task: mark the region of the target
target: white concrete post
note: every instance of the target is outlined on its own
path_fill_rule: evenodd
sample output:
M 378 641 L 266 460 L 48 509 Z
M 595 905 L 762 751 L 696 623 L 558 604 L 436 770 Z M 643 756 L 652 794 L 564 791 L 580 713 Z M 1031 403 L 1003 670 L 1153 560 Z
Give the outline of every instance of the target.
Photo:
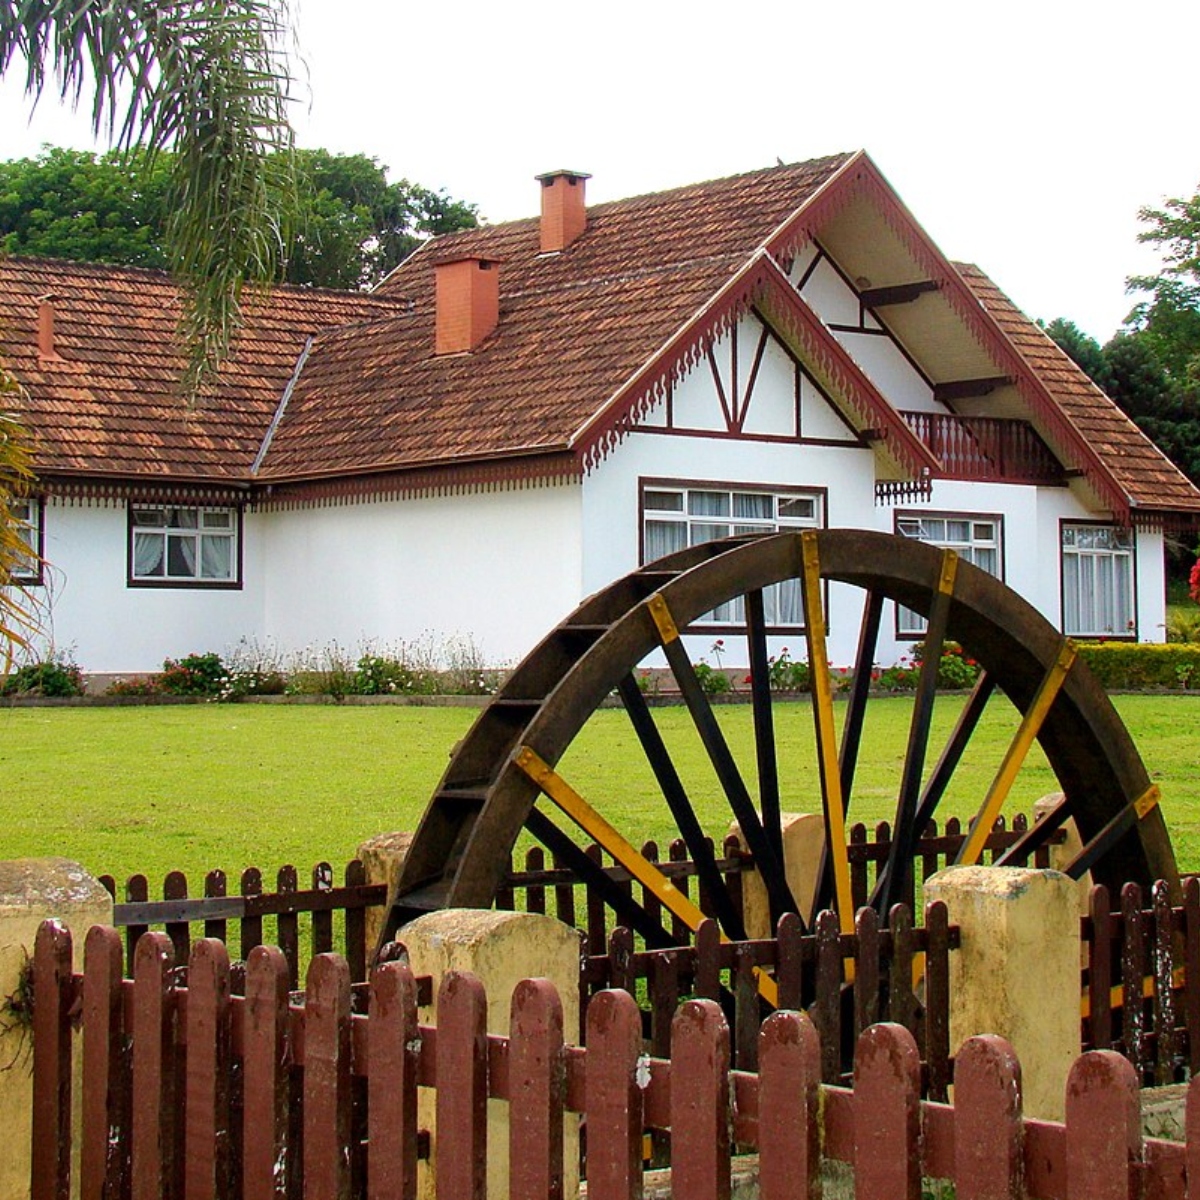
M 402 928 L 400 939 L 407 948 L 414 975 L 432 975 L 434 1003 L 443 975 L 452 970 L 472 972 L 483 984 L 488 998 L 488 1032 L 508 1036 L 512 992 L 521 979 L 541 977 L 552 981 L 562 1002 L 565 1042 L 576 1045 L 579 1031 L 579 983 L 582 946 L 580 932 L 554 919 L 537 914 L 483 910 L 445 910 L 420 917 Z M 493 1100 L 488 1103 L 488 1197 L 501 1200 L 508 1195 L 509 1140 L 507 1104 Z M 431 1131 L 431 1159 L 418 1176 L 418 1194 L 425 1200 L 433 1200 L 437 1141 L 433 1096 L 421 1092 L 421 1125 Z M 564 1131 L 564 1196 L 569 1200 L 578 1192 L 578 1116 L 567 1114 Z M 424 1024 L 435 1024 L 434 1009 L 421 1008 L 418 1019 Z
M 63 858 L 32 858 L 0 862 L 0 1003 L 5 1011 L 0 1012 L 0 1123 L 6 1148 L 0 1155 L 0 1200 L 21 1200 L 29 1195 L 30 1173 L 32 1089 L 32 1055 L 27 1026 L 13 1006 L 19 1006 L 22 975 L 32 957 L 37 930 L 44 919 L 57 918 L 72 931 L 75 970 L 81 970 L 86 933 L 94 924 L 112 924 L 114 903 L 106 890 L 77 863 Z M 72 1128 L 75 1132 L 72 1175 L 77 1193 L 81 1089 L 81 1055 L 76 1050 L 74 1065 Z
M 783 813 L 781 819 L 785 878 L 806 923 L 810 916 L 825 838 L 824 819 L 820 813 Z M 743 903 L 743 921 L 748 938 L 756 939 L 774 937 L 766 888 L 758 871 L 752 870 L 742 873 Z M 737 837 L 743 848 L 749 848 L 736 821 L 730 827 L 730 833 Z
M 1001 1035 L 1011 1043 L 1022 1065 L 1025 1114 L 1044 1119 L 1063 1120 L 1066 1074 L 1081 1050 L 1080 1017 L 1080 920 L 1075 881 L 1054 870 L 964 866 L 947 868 L 931 877 L 925 884 L 926 901 L 945 901 L 950 923 L 961 928 L 961 947 L 950 955 L 950 1040 L 953 1053 L 971 1036 L 988 1033 Z

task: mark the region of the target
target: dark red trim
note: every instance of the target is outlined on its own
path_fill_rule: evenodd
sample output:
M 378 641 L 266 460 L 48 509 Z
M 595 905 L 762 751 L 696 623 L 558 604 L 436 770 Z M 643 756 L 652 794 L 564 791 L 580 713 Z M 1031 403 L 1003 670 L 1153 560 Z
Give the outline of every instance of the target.
M 1130 523 L 1131 501 L 1084 435 L 1072 423 L 963 278 L 936 247 L 867 156 L 860 153 L 779 229 L 768 244 L 770 252 L 780 258 L 794 256 L 802 245 L 813 240 L 832 217 L 858 196 L 871 200 L 888 226 L 902 240 L 923 275 L 941 284 L 940 293 L 997 363 L 999 373 L 1013 376 L 1020 393 L 1053 438 L 1077 462 L 1082 465 L 1089 482 L 1120 523 Z
M 843 449 L 869 449 L 868 443 L 858 438 L 848 438 L 843 441 L 832 439 L 794 437 L 790 435 L 778 435 L 743 433 L 733 433 L 728 431 L 674 428 L 648 425 L 638 425 L 631 428 L 630 433 L 676 436 L 690 438 L 707 438 L 717 440 L 746 441 L 776 444 L 829 447 Z

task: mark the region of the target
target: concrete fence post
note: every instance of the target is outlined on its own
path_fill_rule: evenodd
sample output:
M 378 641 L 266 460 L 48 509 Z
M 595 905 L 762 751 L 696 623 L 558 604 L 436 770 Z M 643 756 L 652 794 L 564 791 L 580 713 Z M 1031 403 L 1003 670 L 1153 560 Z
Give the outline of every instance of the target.
M 414 835 L 410 832 L 391 832 L 377 835 L 365 841 L 358 846 L 357 856 L 363 865 L 367 885 L 386 885 L 389 894 L 411 845 Z M 368 956 L 373 952 L 382 930 L 386 909 L 382 906 L 365 909 L 365 937 Z
M 0 862 L 0 1086 L 0 1127 L 4 1132 L 5 1151 L 0 1154 L 0 1199 L 17 1200 L 29 1196 L 31 1162 L 32 1058 L 28 1024 L 22 1011 L 22 980 L 32 959 L 37 931 L 43 920 L 56 917 L 72 931 L 76 972 L 81 970 L 86 933 L 95 924 L 112 924 L 114 903 L 105 888 L 77 863 L 63 858 L 31 858 Z M 72 1177 L 77 1182 L 81 1091 L 81 1056 L 75 1048 L 72 1127 L 75 1132 Z
M 809 920 L 825 838 L 823 815 L 814 813 L 783 813 L 781 819 L 785 879 L 804 919 Z M 743 900 L 743 921 L 748 937 L 754 939 L 771 938 L 775 932 L 771 922 L 766 888 L 758 871 L 750 870 L 742 874 Z M 743 848 L 749 849 L 739 825 L 736 821 L 730 827 L 730 833 L 738 838 Z
M 1066 1074 L 1081 1051 L 1080 1012 L 1080 922 L 1076 883 L 1054 870 L 966 866 L 946 868 L 925 882 L 925 900 L 945 902 L 950 922 L 961 930 L 961 947 L 950 956 L 950 1040 L 953 1053 L 971 1036 L 993 1033 L 1005 1038 L 1014 1048 L 1022 1067 L 1025 1113 L 1042 1119 L 1063 1120 Z
M 549 917 L 537 914 L 483 910 L 446 910 L 427 914 L 404 926 L 399 937 L 408 949 L 412 973 L 432 976 L 434 1002 L 443 976 L 450 971 L 469 971 L 483 983 L 488 1001 L 487 1032 L 507 1036 L 509 1032 L 511 998 L 516 985 L 524 978 L 544 978 L 554 985 L 562 1002 L 564 1042 L 577 1045 L 580 1026 L 579 987 L 582 945 L 579 931 Z M 509 1165 L 508 1109 L 504 1101 L 489 1101 L 487 1135 L 488 1197 L 499 1200 L 508 1195 Z M 431 1160 L 420 1168 L 417 1193 L 425 1200 L 433 1200 L 437 1142 L 433 1097 L 421 1094 L 420 1126 L 431 1130 Z M 567 1114 L 564 1127 L 564 1196 L 569 1200 L 578 1193 L 578 1115 Z M 421 1024 L 436 1024 L 432 1005 L 419 1011 Z

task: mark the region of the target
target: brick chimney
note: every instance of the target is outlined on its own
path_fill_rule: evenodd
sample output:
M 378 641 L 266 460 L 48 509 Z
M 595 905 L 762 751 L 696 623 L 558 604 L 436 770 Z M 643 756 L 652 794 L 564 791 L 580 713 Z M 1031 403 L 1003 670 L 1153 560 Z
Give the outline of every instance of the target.
M 54 303 L 57 298 L 52 292 L 38 297 L 38 357 L 44 360 L 60 360 L 61 358 L 56 349 L 55 338 L 55 312 Z
M 436 313 L 435 353 L 440 356 L 474 350 L 497 326 L 499 311 L 499 260 L 474 256 L 435 263 Z
M 542 253 L 554 253 L 564 250 L 585 231 L 587 224 L 585 196 L 585 181 L 591 176 L 586 173 L 560 170 L 536 176 L 542 186 L 541 205 L 540 243 Z

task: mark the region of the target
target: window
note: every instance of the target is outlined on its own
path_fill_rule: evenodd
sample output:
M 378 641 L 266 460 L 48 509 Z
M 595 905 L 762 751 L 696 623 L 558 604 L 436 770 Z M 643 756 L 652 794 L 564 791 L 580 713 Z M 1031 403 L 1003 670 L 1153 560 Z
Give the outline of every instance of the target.
M 944 515 L 898 515 L 896 519 L 897 532 L 904 536 L 942 548 L 954 550 L 962 560 L 969 562 L 992 575 L 1001 576 L 1001 520 L 997 517 L 982 518 L 971 515 L 948 514 Z M 924 635 L 927 625 L 926 619 L 908 608 L 897 604 L 897 637 L 919 637 Z
M 133 504 L 130 508 L 130 582 L 136 584 L 184 584 L 237 585 L 239 572 L 238 540 L 239 518 L 237 510 L 229 507 L 218 508 Z
M 1131 530 L 1105 525 L 1063 524 L 1061 528 L 1062 540 L 1062 582 L 1063 627 L 1066 634 L 1081 636 L 1129 636 L 1135 629 L 1133 578 L 1133 540 Z
M 28 551 L 24 563 L 18 565 L 13 575 L 13 581 L 20 584 L 42 584 L 42 502 L 33 498 L 23 498 L 10 501 L 10 509 L 16 521 L 18 536 Z
M 820 527 L 823 501 L 819 493 L 787 492 L 652 483 L 642 486 L 643 529 L 643 562 L 647 562 L 688 547 L 733 535 L 776 532 L 784 529 Z M 765 620 L 770 626 L 802 624 L 802 600 L 799 580 L 786 580 L 764 592 Z M 702 623 L 741 624 L 745 621 L 743 601 L 739 598 L 712 611 Z

